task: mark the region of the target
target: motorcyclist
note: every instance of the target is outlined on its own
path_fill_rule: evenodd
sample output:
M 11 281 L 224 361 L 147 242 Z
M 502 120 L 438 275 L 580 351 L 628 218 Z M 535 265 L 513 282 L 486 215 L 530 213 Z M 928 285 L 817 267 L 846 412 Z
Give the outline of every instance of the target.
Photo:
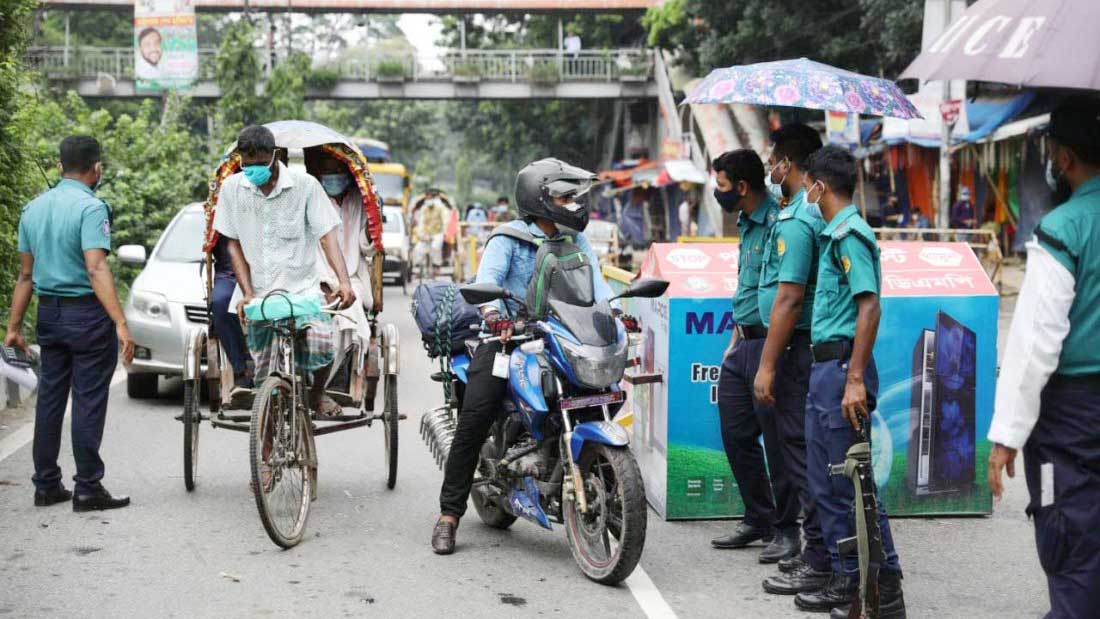
M 500 336 L 500 342 L 485 342 L 475 352 L 468 368 L 468 380 L 444 472 L 444 477 L 440 497 L 440 515 L 433 529 L 432 546 L 435 554 L 453 553 L 458 523 L 465 511 L 481 448 L 502 407 L 507 383 L 493 374 L 494 359 L 503 351 L 513 331 L 513 318 L 519 305 L 511 301 L 496 301 L 480 307 L 486 330 Z M 573 242 L 586 253 L 592 265 L 599 265 L 598 257 L 583 233 L 589 218 L 588 192 L 596 178 L 594 174 L 556 159 L 549 158 L 534 162 L 521 170 L 517 176 L 515 196 L 520 219 L 504 225 L 523 230 L 536 237 L 555 238 L 562 234 L 573 235 Z M 536 246 L 508 236 L 494 236 L 488 241 L 475 278 L 476 283 L 491 283 L 502 287 L 518 298 L 523 298 L 534 274 Z M 593 270 L 594 296 L 597 302 L 614 296 L 598 270 Z

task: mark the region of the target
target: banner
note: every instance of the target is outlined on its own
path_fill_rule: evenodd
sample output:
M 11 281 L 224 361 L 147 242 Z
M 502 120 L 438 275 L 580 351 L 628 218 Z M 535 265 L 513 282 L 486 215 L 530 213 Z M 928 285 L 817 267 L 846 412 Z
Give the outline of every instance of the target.
M 851 148 L 860 145 L 860 134 L 859 115 L 844 112 L 826 111 L 826 127 L 827 143 Z
M 193 0 L 137 0 L 134 5 L 134 44 L 135 56 L 134 73 L 136 90 L 140 92 L 151 92 L 190 88 L 198 77 L 198 58 L 195 13 Z

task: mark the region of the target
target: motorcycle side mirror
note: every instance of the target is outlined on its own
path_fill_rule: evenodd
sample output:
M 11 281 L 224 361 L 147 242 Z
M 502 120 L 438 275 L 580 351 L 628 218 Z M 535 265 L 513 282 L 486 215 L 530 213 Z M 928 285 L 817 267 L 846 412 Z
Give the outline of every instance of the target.
M 511 294 L 506 290 L 499 286 L 489 283 L 479 283 L 464 286 L 460 288 L 460 293 L 465 301 L 472 305 L 479 305 L 502 299 L 507 299 L 511 298 Z
M 669 281 L 648 277 L 638 279 L 631 283 L 625 291 L 614 298 L 629 298 L 633 297 L 642 298 L 654 298 L 662 296 L 669 286 Z

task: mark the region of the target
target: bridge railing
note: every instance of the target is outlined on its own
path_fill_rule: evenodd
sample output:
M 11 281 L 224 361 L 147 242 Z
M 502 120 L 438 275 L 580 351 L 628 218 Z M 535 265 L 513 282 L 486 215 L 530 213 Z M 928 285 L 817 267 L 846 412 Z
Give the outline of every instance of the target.
M 482 50 L 449 51 L 435 56 L 406 53 L 368 54 L 314 67 L 333 71 L 343 80 L 394 82 L 413 81 L 450 81 L 461 82 L 502 81 L 552 85 L 563 82 L 650 81 L 653 77 L 654 56 L 651 50 L 631 48 L 606 50 L 587 50 L 571 53 L 553 49 Z M 132 79 L 134 74 L 134 50 L 130 47 L 109 48 L 105 47 L 35 47 L 28 50 L 25 57 L 28 68 L 43 73 L 50 79 L 96 78 L 105 74 L 120 79 Z M 216 49 L 199 49 L 199 80 L 213 80 Z

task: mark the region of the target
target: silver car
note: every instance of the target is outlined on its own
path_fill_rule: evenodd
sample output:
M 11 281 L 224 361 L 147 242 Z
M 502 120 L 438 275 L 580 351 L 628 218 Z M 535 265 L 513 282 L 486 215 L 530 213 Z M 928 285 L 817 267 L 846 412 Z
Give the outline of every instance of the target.
M 186 342 L 193 329 L 205 329 L 208 319 L 201 268 L 204 255 L 202 251 L 205 217 L 202 203 L 194 203 L 183 208 L 171 221 L 161 236 L 147 260 L 145 248 L 139 245 L 121 246 L 118 251 L 119 261 L 128 264 L 146 264 L 132 285 L 124 310 L 135 345 L 135 355 L 127 377 L 127 393 L 132 398 L 153 398 L 158 394 L 158 377 L 181 375 Z

